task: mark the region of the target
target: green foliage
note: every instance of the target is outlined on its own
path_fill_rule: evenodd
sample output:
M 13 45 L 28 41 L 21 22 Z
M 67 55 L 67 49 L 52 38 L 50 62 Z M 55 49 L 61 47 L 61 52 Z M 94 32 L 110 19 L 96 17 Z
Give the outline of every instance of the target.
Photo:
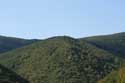
M 118 71 L 113 71 L 107 76 L 103 79 L 98 82 L 99 83 L 125 83 L 125 67 L 120 67 Z
M 10 70 L 9 69 L 4 67 L 5 66 L 0 65 L 0 83 L 29 83 L 29 82 L 18 75 L 14 72 Z
M 63 36 L 65 37 L 56 37 L 44 40 L 22 48 L 20 49 L 14 50 L 0 55 L 0 63 L 5 66 L 14 71 L 26 79 L 29 80 L 30 83 L 96 83 L 97 81 L 98 80 L 102 78 L 108 74 L 113 70 L 118 68 L 119 64 L 122 59 L 111 54 L 105 51 L 94 46 L 83 41 L 82 42 L 78 40 L 69 37 Z

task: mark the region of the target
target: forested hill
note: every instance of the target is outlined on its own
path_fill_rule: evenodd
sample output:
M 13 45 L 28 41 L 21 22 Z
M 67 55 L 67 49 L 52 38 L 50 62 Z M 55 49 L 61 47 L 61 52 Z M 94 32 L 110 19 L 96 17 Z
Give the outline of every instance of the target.
M 0 63 L 6 67 L 14 71 L 18 74 L 26 79 L 31 83 L 95 83 L 100 79 L 107 75 L 113 70 L 118 68 L 120 63 L 122 59 L 103 50 L 84 41 L 82 41 L 82 42 L 76 39 L 69 37 L 63 36 L 65 37 L 56 37 L 47 39 L 19 49 L 8 52 L 0 55 Z
M 100 36 L 89 37 L 81 39 L 82 40 L 84 41 L 85 40 L 89 43 L 90 43 L 100 48 L 112 53 L 118 56 L 124 57 L 125 59 L 125 49 L 124 51 L 125 47 L 125 32 L 121 32 L 123 33 L 118 33 L 110 35 Z
M 125 40 L 124 42 L 125 37 L 124 33 L 120 33 L 111 35 L 103 36 L 99 36 L 86 38 L 78 39 L 66 36 L 59 36 L 50 38 L 43 40 L 27 40 L 15 38 L 1 37 L 0 41 L 5 41 L 0 44 L 2 49 L 5 49 L 4 47 L 8 48 L 11 47 L 11 49 L 6 49 L 6 52 L 5 51 L 1 51 L 0 58 L 0 62 L 2 69 L 1 68 L 2 72 L 4 68 L 9 70 L 0 73 L 0 79 L 1 79 L 0 83 L 5 83 L 1 81 L 12 80 L 12 83 L 16 83 L 21 82 L 17 79 L 26 79 L 24 80 L 30 83 L 95 83 L 99 82 L 103 83 L 104 80 L 107 83 L 110 81 L 106 79 L 113 79 L 116 77 L 114 76 L 113 78 L 109 78 L 110 76 L 115 75 L 117 75 L 117 73 L 121 67 L 120 65 L 125 63 L 124 55 L 125 42 Z M 8 72 L 10 69 L 11 71 L 11 75 L 10 73 L 8 77 Z M 16 76 L 15 79 L 14 79 L 10 77 Z M 26 82 L 22 82 L 20 83 L 25 83 Z M 5 78 L 2 77 L 4 76 Z
M 15 71 L 12 71 L 9 69 L 1 65 L 0 66 L 0 83 L 29 83 L 29 81 L 28 81 L 14 72 Z
M 39 40 L 30 40 L 17 38 L 11 37 L 0 36 L 0 53 L 6 52 L 14 49 L 22 47 L 26 45 L 28 45 L 37 41 Z

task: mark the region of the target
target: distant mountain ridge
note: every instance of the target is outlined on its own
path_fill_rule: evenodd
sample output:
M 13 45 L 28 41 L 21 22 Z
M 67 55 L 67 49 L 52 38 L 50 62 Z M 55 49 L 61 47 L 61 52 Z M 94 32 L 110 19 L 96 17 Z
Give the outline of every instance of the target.
M 91 37 L 80 39 L 83 40 L 87 41 L 87 42 L 92 44 L 100 48 L 105 50 L 114 54 L 125 58 L 125 50 L 124 52 L 125 46 L 125 32 L 121 32 L 123 33 L 118 33 L 110 35 L 98 36 Z
M 11 37 L 0 36 L 0 53 L 6 52 L 14 49 L 22 47 L 26 45 L 28 45 L 37 41 L 39 41 L 34 39 L 32 40 L 23 39 Z

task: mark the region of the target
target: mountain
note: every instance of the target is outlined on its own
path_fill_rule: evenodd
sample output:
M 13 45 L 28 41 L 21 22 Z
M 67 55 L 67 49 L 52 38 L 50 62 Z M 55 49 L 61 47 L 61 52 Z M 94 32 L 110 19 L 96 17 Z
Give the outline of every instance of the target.
M 5 67 L 1 65 L 0 66 L 0 83 L 29 83 L 27 80 L 21 77 L 14 72 Z
M 113 71 L 103 79 L 98 81 L 98 83 L 125 83 L 125 66 L 121 67 L 116 71 Z
M 89 37 L 81 39 L 81 40 L 86 41 L 89 43 L 90 43 L 96 46 L 109 52 L 114 54 L 115 55 L 125 58 L 125 50 L 124 52 L 125 46 L 125 32 L 121 32 L 123 33 L 112 34 L 112 35 L 99 36 Z
M 99 80 L 103 78 L 109 74 L 112 71 L 118 68 L 120 66 L 119 65 L 123 59 L 95 46 L 85 41 L 79 41 L 79 39 L 75 39 L 70 37 L 62 36 L 64 37 L 55 37 L 40 41 L 24 47 L 5 53 L 1 54 L 0 57 L 0 64 L 1 64 L 17 73 L 17 74 L 26 79 L 31 83 L 96 83 L 98 79 Z
M 17 48 L 24 47 L 22 46 L 28 45 L 37 41 L 39 40 L 29 40 L 17 38 L 10 37 L 0 36 L 0 53 L 6 52 Z

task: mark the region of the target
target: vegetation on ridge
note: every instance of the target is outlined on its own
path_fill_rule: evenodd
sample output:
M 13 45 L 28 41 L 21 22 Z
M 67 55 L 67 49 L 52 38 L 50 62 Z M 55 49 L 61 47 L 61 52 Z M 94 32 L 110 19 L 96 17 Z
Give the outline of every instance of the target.
M 9 37 L 0 36 L 0 53 L 6 52 L 17 48 L 23 47 L 23 46 L 31 44 L 36 42 L 37 41 L 39 40 L 31 40 L 21 39 L 17 38 Z
M 55 37 L 57 38 L 52 38 L 42 41 L 38 42 L 23 48 L 19 49 L 6 53 L 0 55 L 0 63 L 5 66 L 11 69 L 26 79 L 29 80 L 30 83 L 96 83 L 97 81 L 98 80 L 102 78 L 118 67 L 121 59 L 111 54 L 92 45 L 82 41 L 81 43 L 79 40 L 67 37 Z
M 1 46 L 4 50 L 4 46 L 8 46 L 11 45 L 12 49 L 6 49 L 5 54 L 1 49 L 0 52 L 1 52 L 0 57 L 0 83 L 30 83 L 97 83 L 98 80 L 99 82 L 100 83 L 124 83 L 124 73 L 125 69 L 123 65 L 121 68 L 120 64 L 124 64 L 125 62 L 124 55 L 124 47 L 125 49 L 124 40 L 125 36 L 124 33 L 118 33 L 120 34 L 115 34 L 107 36 L 94 37 L 79 39 L 75 39 L 67 36 L 59 37 L 48 38 L 48 39 L 37 42 L 34 42 L 37 40 L 30 41 L 30 43 L 24 44 L 21 43 L 21 48 L 17 49 L 16 50 L 17 46 L 13 48 L 14 44 L 18 46 L 22 40 L 22 39 L 17 41 L 13 40 L 13 42 L 7 41 L 9 40 L 7 39 L 9 38 L 1 39 L 0 37 L 0 42 L 4 40 L 6 40 L 7 42 L 2 43 L 3 47 Z M 15 43 L 14 42 L 19 42 L 17 43 L 19 44 Z M 22 81 L 19 80 L 22 79 Z M 8 43 L 10 44 L 5 44 Z

